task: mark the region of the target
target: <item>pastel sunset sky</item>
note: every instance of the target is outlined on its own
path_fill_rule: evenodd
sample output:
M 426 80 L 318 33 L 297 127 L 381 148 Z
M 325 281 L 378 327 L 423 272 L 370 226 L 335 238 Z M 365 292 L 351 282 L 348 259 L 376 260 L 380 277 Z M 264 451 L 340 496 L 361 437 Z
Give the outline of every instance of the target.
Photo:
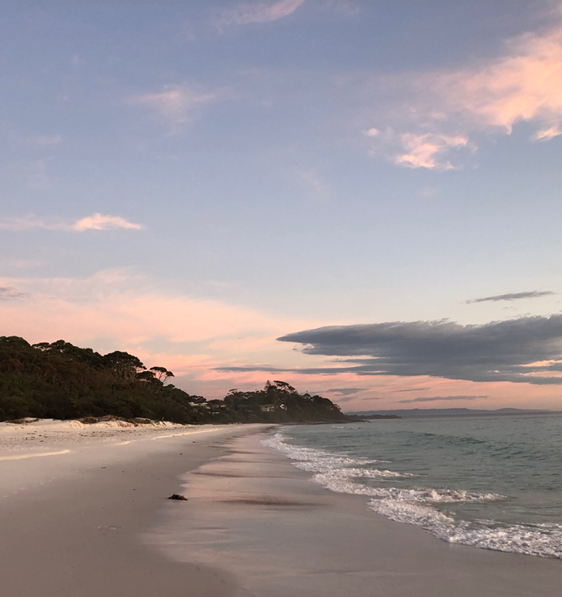
M 219 399 L 231 388 L 253 389 L 274 378 L 329 397 L 348 410 L 461 407 L 562 408 L 562 3 L 549 0 L 181 0 L 5 0 L 0 9 L 0 335 L 18 335 L 31 342 L 64 340 L 102 352 L 125 350 L 139 356 L 147 366 L 164 365 L 176 373 L 175 384 L 189 392 Z

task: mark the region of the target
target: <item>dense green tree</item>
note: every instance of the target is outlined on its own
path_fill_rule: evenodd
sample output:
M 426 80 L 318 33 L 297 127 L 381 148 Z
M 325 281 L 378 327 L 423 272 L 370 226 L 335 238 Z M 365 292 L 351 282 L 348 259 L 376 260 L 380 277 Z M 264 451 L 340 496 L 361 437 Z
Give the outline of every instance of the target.
M 102 355 L 88 348 L 80 348 L 62 340 L 51 343 L 44 342 L 31 345 L 21 337 L 0 337 L 0 421 L 28 417 L 64 419 L 112 415 L 128 418 L 164 419 L 181 423 L 276 422 L 328 422 L 345 420 L 338 406 L 325 398 L 298 393 L 296 389 L 283 381 L 267 382 L 263 390 L 249 391 L 230 390 L 224 400 L 212 400 L 208 402 L 201 396 L 191 395 L 172 384 L 165 383 L 175 375 L 165 367 L 156 366 L 147 369 L 137 357 L 126 352 L 118 351 Z

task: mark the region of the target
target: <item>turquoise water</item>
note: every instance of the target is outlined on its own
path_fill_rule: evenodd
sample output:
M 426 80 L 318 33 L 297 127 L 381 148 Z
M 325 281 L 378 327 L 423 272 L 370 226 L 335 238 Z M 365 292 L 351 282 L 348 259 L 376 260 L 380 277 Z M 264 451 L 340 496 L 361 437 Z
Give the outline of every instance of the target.
M 334 491 L 365 495 L 370 509 L 399 522 L 420 525 L 444 540 L 486 548 L 538 556 L 562 558 L 562 415 L 535 415 L 386 420 L 344 425 L 290 426 L 281 430 L 268 444 L 291 457 L 297 467 L 313 472 L 313 480 Z

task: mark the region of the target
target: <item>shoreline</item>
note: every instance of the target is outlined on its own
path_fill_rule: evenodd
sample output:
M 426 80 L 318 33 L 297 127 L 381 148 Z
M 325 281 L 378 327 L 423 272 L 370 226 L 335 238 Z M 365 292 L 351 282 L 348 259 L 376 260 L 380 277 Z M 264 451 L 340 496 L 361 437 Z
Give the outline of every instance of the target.
M 29 597 L 42 594 L 63 597 L 114 595 L 125 597 L 181 596 L 214 597 L 355 597 L 370 595 L 396 597 L 465 597 L 499 597 L 558 596 L 562 580 L 561 561 L 491 551 L 446 543 L 418 527 L 393 522 L 369 510 L 364 496 L 334 493 L 311 481 L 311 474 L 296 468 L 286 456 L 262 444 L 274 425 L 244 425 L 183 427 L 81 438 L 79 428 L 54 443 L 42 444 L 42 453 L 66 449 L 64 454 L 20 460 L 0 460 L 0 589 L 11 597 Z M 35 445 L 0 450 L 0 455 L 37 456 Z M 173 493 L 185 494 L 187 502 L 166 500 Z
M 420 527 L 394 522 L 368 509 L 365 496 L 334 493 L 311 481 L 311 474 L 296 468 L 287 457 L 260 443 L 267 436 L 263 433 L 225 440 L 222 456 L 183 476 L 185 494 L 189 501 L 185 509 L 174 513 L 160 511 L 158 524 L 144 536 L 144 541 L 177 562 L 193 562 L 222 569 L 233 574 L 240 583 L 243 596 L 278 597 L 294 594 L 303 597 L 361 597 L 372 595 L 391 597 L 446 597 L 453 591 L 456 597 L 491 596 L 528 597 L 535 594 L 544 597 L 558 597 L 562 581 L 562 563 L 558 560 L 487 550 L 446 542 L 433 536 Z

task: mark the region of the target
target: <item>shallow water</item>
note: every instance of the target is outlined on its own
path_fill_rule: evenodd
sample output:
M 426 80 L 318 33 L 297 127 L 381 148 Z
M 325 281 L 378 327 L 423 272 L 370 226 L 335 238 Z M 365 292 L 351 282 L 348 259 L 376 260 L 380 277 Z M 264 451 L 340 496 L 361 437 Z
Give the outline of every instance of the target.
M 313 473 L 313 480 L 336 492 L 367 495 L 371 509 L 396 521 L 420 525 L 444 540 L 486 548 L 538 556 L 562 558 L 562 415 L 537 415 L 385 420 L 349 425 L 291 426 L 283 429 L 266 442 L 294 460 L 295 466 Z

